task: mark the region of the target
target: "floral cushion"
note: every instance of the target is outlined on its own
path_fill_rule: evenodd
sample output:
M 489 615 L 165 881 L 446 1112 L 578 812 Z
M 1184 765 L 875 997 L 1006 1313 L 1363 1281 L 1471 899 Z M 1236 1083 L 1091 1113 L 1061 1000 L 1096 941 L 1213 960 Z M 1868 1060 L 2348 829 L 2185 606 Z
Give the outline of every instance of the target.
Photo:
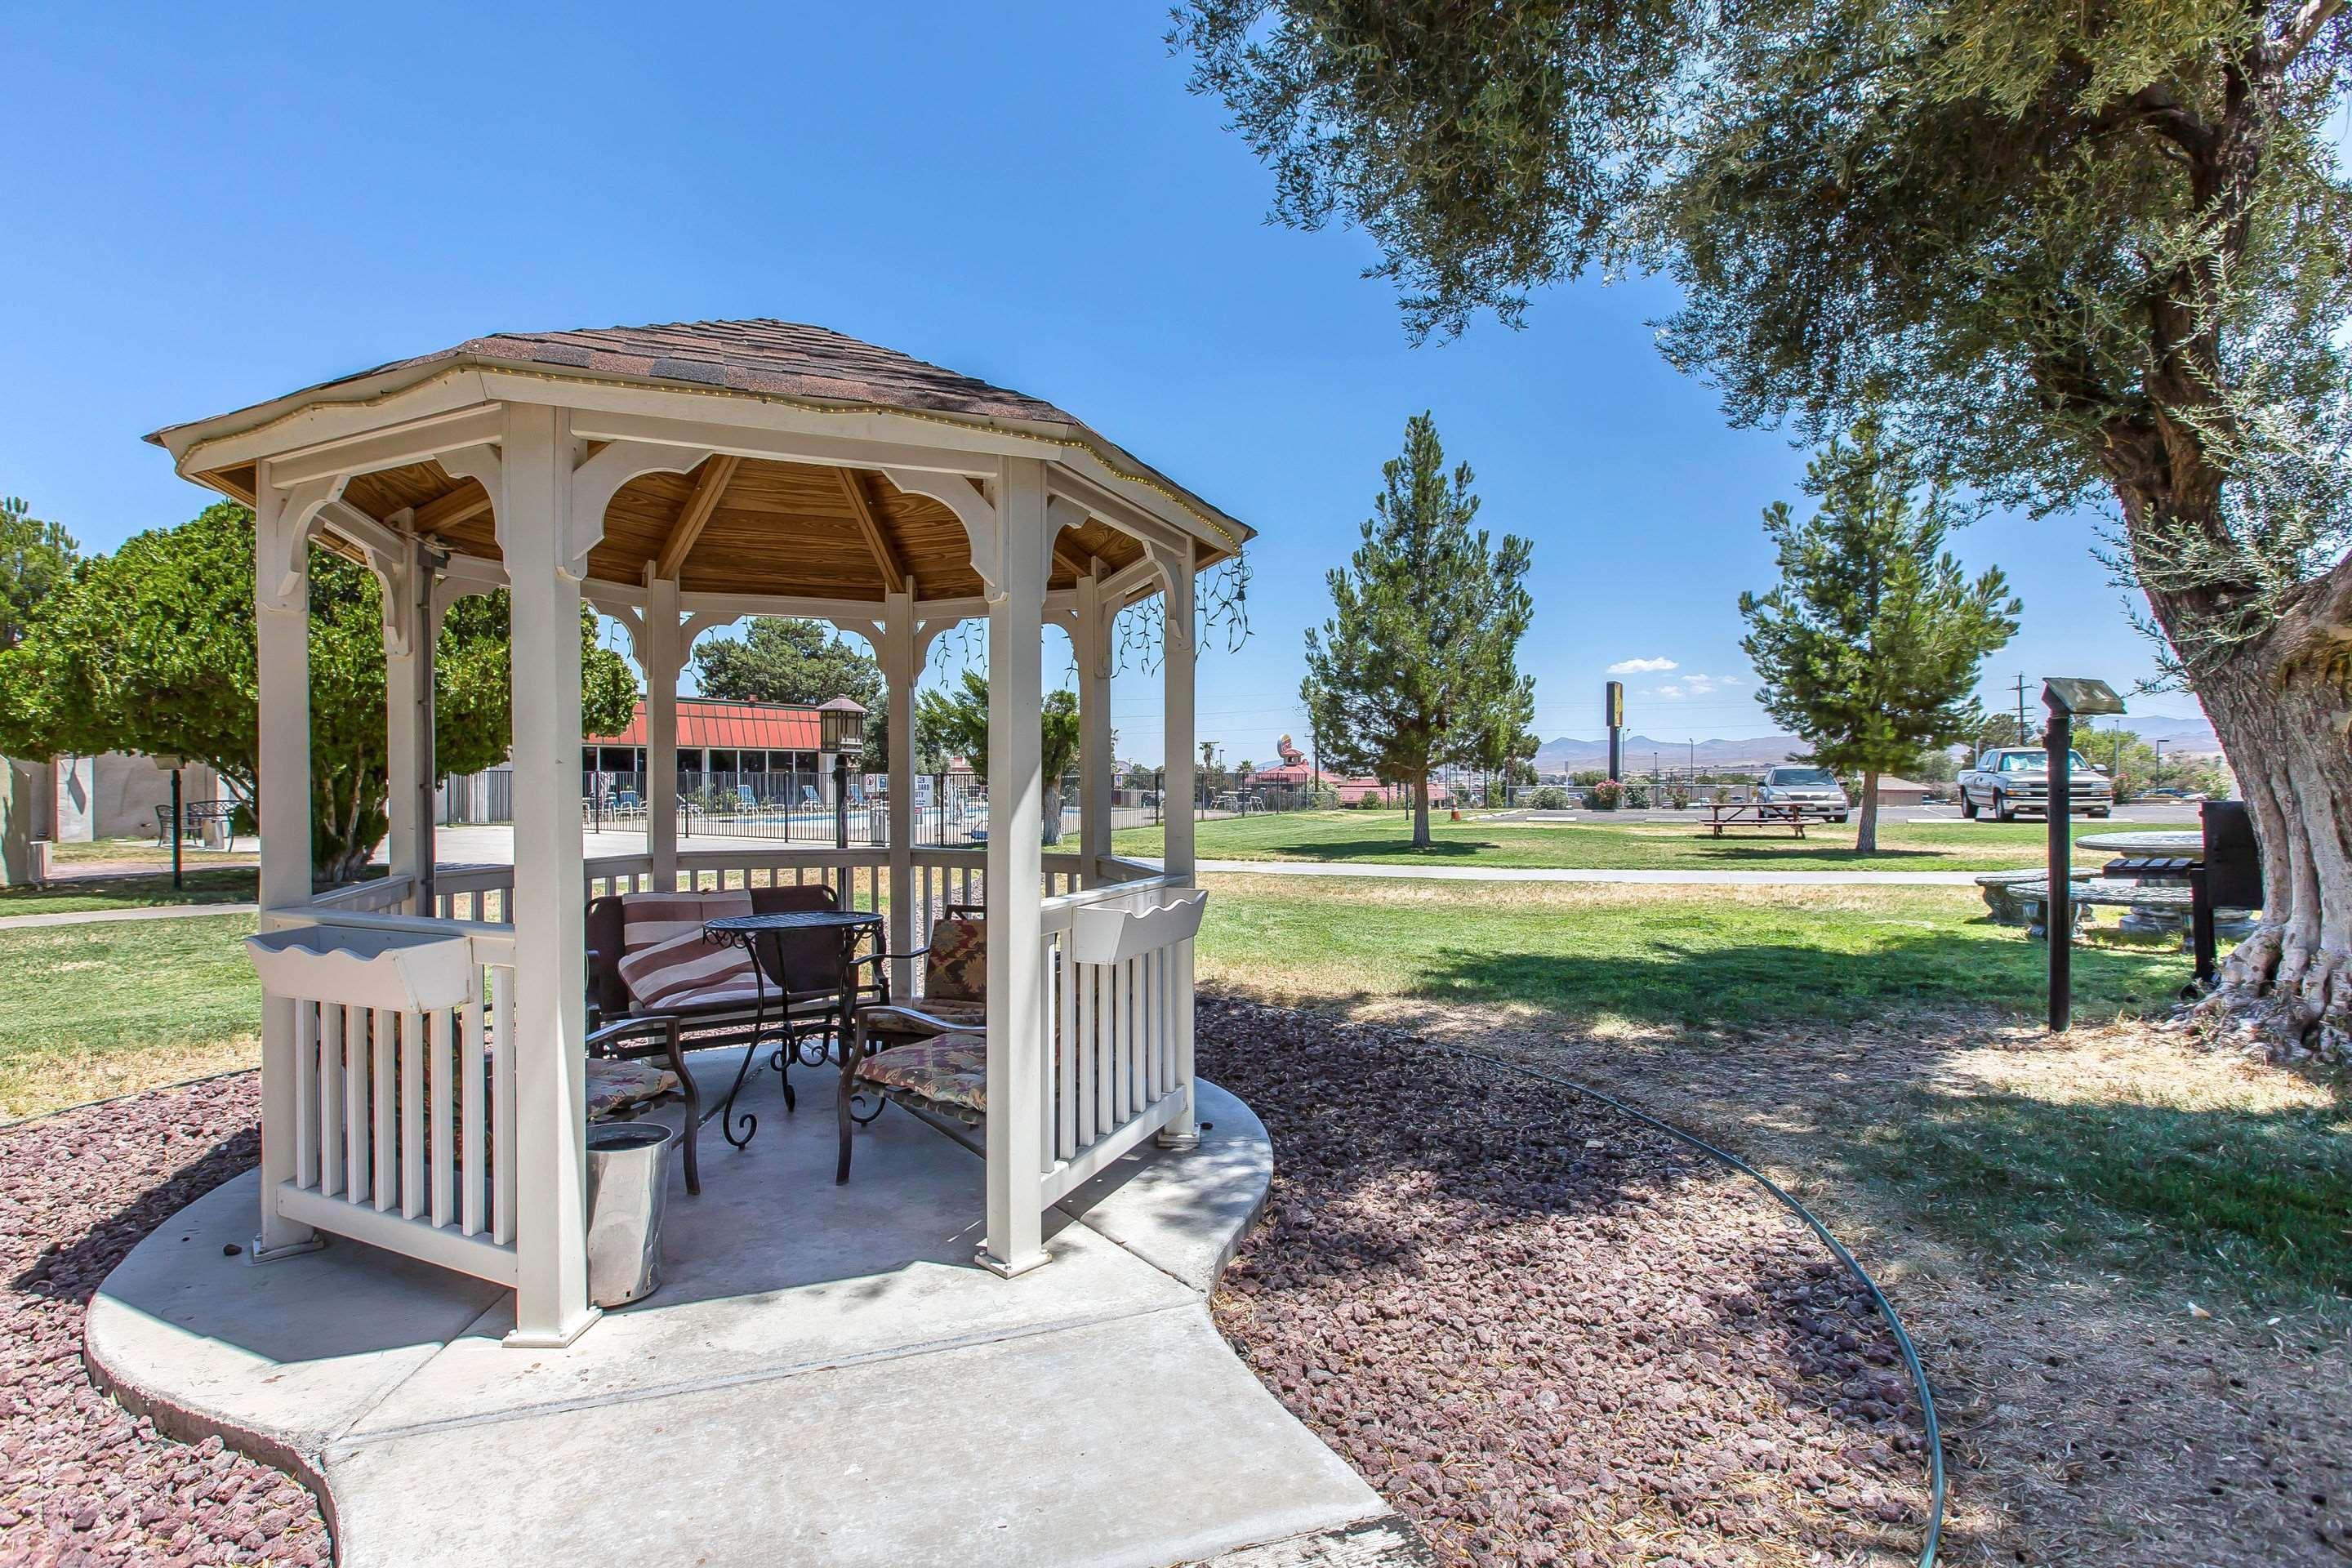
M 594 1121 L 680 1089 L 677 1076 L 668 1068 L 644 1060 L 616 1060 L 591 1058 L 586 1064 L 586 1120 Z
M 935 922 L 925 963 L 923 1005 L 929 1011 L 932 1004 L 948 1001 L 980 1001 L 985 998 L 987 966 L 984 921 L 969 916 L 950 916 Z
M 986 1044 L 984 1035 L 958 1032 L 883 1050 L 862 1060 L 856 1069 L 857 1078 L 934 1101 L 984 1114 L 986 1108 Z

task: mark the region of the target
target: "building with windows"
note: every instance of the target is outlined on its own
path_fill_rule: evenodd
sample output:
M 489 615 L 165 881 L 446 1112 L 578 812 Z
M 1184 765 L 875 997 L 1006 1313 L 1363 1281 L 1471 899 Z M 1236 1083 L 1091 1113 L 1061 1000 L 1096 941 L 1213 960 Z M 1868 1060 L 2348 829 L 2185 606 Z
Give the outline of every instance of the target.
M 829 800 L 835 757 L 822 744 L 822 711 L 837 707 L 863 714 L 866 709 L 847 697 L 835 698 L 823 706 L 719 700 L 682 697 L 677 700 L 677 794 L 691 798 L 712 790 L 731 795 L 740 788 L 750 788 L 763 800 L 772 794 L 797 804 L 803 784 Z M 647 737 L 645 704 L 638 702 L 629 723 L 617 734 L 586 737 L 583 742 L 583 795 L 630 789 L 646 797 Z

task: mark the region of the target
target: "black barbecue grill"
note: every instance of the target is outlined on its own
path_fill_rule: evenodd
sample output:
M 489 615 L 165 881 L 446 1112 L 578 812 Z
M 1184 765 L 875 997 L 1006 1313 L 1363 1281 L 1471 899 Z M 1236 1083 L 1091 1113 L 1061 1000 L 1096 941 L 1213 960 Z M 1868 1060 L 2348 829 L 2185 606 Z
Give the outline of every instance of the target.
M 2210 986 L 2217 973 L 2216 909 L 2261 910 L 2264 900 L 2260 851 L 2246 806 L 2240 801 L 2210 801 L 2201 807 L 2204 847 L 2200 858 L 2172 855 L 2122 855 L 2109 861 L 2100 875 L 2109 879 L 2186 883 L 2192 891 L 2191 936 L 2197 982 Z

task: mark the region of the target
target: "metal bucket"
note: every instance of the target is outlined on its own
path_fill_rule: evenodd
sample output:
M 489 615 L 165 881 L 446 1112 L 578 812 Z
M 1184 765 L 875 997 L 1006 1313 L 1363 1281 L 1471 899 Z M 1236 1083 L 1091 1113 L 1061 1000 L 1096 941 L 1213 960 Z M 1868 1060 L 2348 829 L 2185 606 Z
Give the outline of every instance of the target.
M 651 1294 L 660 1284 L 660 1235 L 667 1189 L 667 1152 L 677 1135 L 658 1123 L 614 1123 L 590 1127 L 586 1139 L 588 1213 L 587 1247 L 589 1295 L 596 1306 L 609 1308 L 625 1305 Z

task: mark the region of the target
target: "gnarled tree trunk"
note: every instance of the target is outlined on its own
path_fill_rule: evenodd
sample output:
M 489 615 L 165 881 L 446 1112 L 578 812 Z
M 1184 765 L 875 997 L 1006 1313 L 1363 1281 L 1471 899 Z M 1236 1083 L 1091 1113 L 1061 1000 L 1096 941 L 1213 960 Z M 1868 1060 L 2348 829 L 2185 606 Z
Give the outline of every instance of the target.
M 2352 648 L 2352 627 L 2321 618 L 2329 607 L 2324 582 L 2312 584 L 2306 602 L 2258 640 L 2239 646 L 2230 657 L 2192 664 L 2192 679 L 2235 773 L 2263 850 L 2265 905 L 2262 925 L 2227 959 L 2209 1014 L 2242 1018 L 2273 1045 L 2310 1048 L 2339 1059 L 2352 1055 L 2352 694 L 2347 694 L 2344 660 Z M 2181 608 L 2158 604 L 2159 619 Z

